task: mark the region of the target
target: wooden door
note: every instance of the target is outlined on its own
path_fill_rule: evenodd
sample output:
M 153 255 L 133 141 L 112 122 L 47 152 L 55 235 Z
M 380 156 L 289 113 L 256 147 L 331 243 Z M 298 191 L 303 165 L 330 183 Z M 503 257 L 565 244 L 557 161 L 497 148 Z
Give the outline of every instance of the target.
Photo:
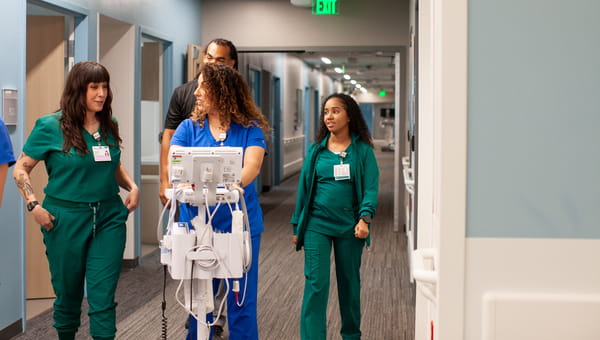
M 26 80 L 26 134 L 29 135 L 38 117 L 55 111 L 58 107 L 65 77 L 65 18 L 61 16 L 39 16 L 27 15 Z M 50 280 L 50 275 L 40 228 L 31 215 L 26 214 L 26 299 L 48 298 L 55 297 Z M 44 163 L 40 161 L 31 174 L 32 185 L 35 191 L 37 199 L 41 202 L 44 197 L 43 190 L 47 183 L 47 176 Z

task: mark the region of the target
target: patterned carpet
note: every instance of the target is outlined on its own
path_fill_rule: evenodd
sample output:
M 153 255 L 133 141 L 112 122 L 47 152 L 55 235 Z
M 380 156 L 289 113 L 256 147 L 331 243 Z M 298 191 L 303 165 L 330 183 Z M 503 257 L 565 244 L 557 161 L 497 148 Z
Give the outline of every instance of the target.
M 363 253 L 362 278 L 362 326 L 363 340 L 412 340 L 414 336 L 414 285 L 409 282 L 405 234 L 393 232 L 393 152 L 381 152 L 377 149 L 378 164 L 381 172 L 379 207 L 373 223 L 371 248 Z M 260 197 L 265 217 L 265 231 L 262 237 L 259 266 L 259 313 L 258 318 L 260 338 L 264 340 L 299 339 L 299 316 L 304 282 L 303 275 L 303 252 L 296 252 L 291 242 L 291 229 L 288 223 L 294 206 L 297 177 L 292 177 Z M 163 272 L 158 260 L 158 251 L 141 258 L 139 267 L 124 270 L 117 291 L 117 339 L 132 340 L 152 340 L 161 338 L 161 311 Z M 178 283 L 169 278 L 166 291 L 168 327 L 168 339 L 185 340 L 185 312 L 173 299 Z M 25 340 L 58 339 L 52 325 L 52 313 L 50 309 L 27 322 L 27 331 L 11 340 Z M 328 339 L 339 339 L 340 320 L 337 303 L 337 290 L 332 267 L 332 282 L 328 310 Z M 90 338 L 86 303 L 84 303 L 78 340 Z

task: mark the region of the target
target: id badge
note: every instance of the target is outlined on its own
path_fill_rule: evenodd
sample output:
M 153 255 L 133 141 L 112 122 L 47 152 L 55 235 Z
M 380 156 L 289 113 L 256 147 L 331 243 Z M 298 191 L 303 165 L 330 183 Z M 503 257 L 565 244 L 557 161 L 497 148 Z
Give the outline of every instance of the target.
M 108 146 L 92 146 L 93 151 L 94 159 L 97 162 L 111 161 L 110 151 Z
M 346 180 L 350 179 L 350 165 L 348 164 L 337 164 L 339 165 L 334 165 L 334 176 L 335 180 Z

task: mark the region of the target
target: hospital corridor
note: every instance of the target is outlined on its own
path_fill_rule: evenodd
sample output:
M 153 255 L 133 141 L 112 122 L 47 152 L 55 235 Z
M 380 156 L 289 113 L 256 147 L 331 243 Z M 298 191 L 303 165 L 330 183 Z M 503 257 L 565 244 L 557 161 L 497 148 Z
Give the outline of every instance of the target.
M 0 5 L 0 340 L 223 340 L 600 340 L 600 183 L 598 179 L 600 134 L 600 2 L 592 0 L 179 0 L 5 0 Z

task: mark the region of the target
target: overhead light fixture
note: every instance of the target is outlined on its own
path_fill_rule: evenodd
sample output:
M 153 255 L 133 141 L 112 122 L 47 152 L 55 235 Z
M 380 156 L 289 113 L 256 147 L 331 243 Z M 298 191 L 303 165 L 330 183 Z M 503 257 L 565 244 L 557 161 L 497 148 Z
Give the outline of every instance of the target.
M 364 88 L 360 88 L 360 89 L 362 93 L 366 93 L 367 91 L 367 89 L 363 87 Z
M 329 58 L 325 57 L 321 57 L 321 61 L 326 64 L 331 64 L 332 62 Z
M 355 85 L 357 89 L 358 87 L 359 89 L 362 88 L 362 85 L 358 83 Z
M 290 0 L 291 4 L 295 6 L 304 7 L 312 7 L 312 0 Z
M 344 79 L 349 80 L 351 79 L 351 76 L 347 74 L 344 74 L 343 77 Z
M 335 67 L 334 70 L 336 73 L 343 73 L 343 69 L 339 67 Z
M 354 85 L 358 82 L 357 81 L 353 79 L 353 80 L 350 81 L 351 84 Z

